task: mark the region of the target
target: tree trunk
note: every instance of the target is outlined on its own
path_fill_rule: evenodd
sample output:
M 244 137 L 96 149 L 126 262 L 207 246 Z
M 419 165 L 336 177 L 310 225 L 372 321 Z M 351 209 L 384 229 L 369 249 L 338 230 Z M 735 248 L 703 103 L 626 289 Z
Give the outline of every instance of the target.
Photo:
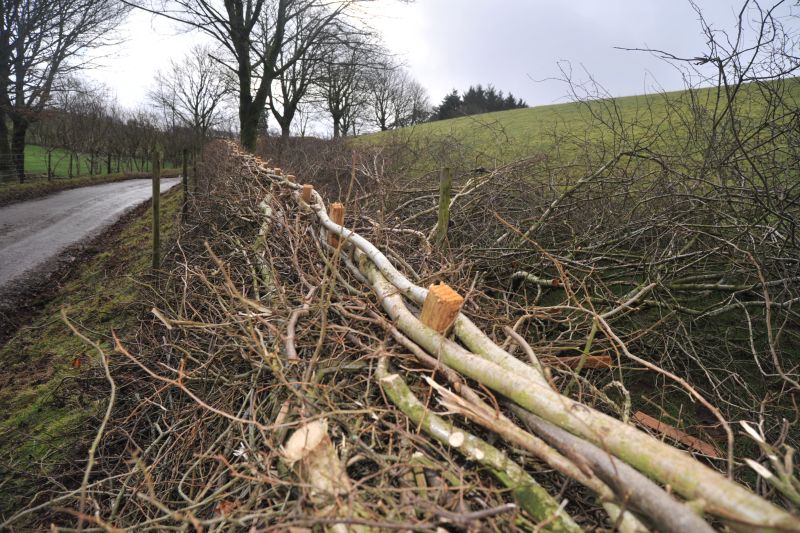
M 20 183 L 24 183 L 24 158 L 25 138 L 29 124 L 25 121 L 13 120 L 12 125 L 11 149 L 14 172 Z
M 10 181 L 13 177 L 13 167 L 11 164 L 11 151 L 9 142 L 8 129 L 5 112 L 0 111 L 0 182 L 5 181 Z
M 273 111 L 273 115 L 281 128 L 281 136 L 285 141 L 290 135 L 290 128 L 297 111 L 297 105 L 292 102 L 285 102 L 284 105 L 283 114 L 281 115 Z
M 70 151 L 69 157 L 69 161 L 68 178 L 72 178 L 73 176 L 73 155 Z
M 333 137 L 336 138 L 340 137 L 341 134 L 340 129 L 340 119 L 334 115 L 333 120 Z
M 51 161 L 52 151 L 48 151 L 47 156 L 47 175 L 48 181 L 51 181 L 53 177 L 52 172 L 52 166 Z
M 111 174 L 112 172 L 112 156 L 110 152 L 107 155 L 107 174 Z
M 255 151 L 258 135 L 258 127 L 260 112 L 255 105 L 242 102 L 240 105 L 240 117 L 241 139 L 241 144 L 243 149 L 251 153 Z

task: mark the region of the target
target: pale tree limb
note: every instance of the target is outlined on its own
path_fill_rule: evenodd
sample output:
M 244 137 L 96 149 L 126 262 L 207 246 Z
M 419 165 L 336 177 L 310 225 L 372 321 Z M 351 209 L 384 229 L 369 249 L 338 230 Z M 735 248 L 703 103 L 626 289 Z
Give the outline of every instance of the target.
M 456 449 L 467 458 L 482 464 L 488 468 L 496 478 L 509 488 L 521 507 L 539 521 L 550 520 L 547 530 L 558 532 L 578 532 L 582 530 L 551 496 L 526 472 L 499 450 L 482 440 L 454 426 L 428 410 L 414 395 L 399 375 L 388 373 L 386 359 L 384 356 L 380 362 L 376 374 L 382 389 L 393 404 L 428 435 L 445 445 Z
M 588 464 L 593 471 L 618 494 L 625 498 L 630 505 L 649 519 L 658 531 L 677 533 L 688 531 L 712 533 L 714 529 L 685 505 L 677 500 L 645 476 L 607 452 L 571 434 L 517 406 L 509 405 L 510 409 L 529 427 L 549 443 L 570 457 L 579 457 Z
M 611 489 L 584 467 L 578 466 L 581 462 L 579 458 L 569 459 L 532 434 L 526 432 L 496 410 L 490 407 L 465 383 L 457 373 L 428 354 L 401 333 L 394 326 L 389 326 L 389 330 L 396 341 L 409 350 L 421 363 L 443 375 L 468 405 L 475 408 L 459 412 L 471 420 L 497 433 L 513 443 L 530 452 L 554 469 L 574 479 L 596 493 L 599 497 L 601 504 L 622 533 L 642 533 L 648 531 L 636 517 L 622 509 L 612 501 L 617 499 Z M 434 388 L 440 387 L 430 382 Z
M 790 514 L 698 462 L 684 452 L 666 444 L 635 428 L 559 394 L 551 389 L 509 372 L 492 362 L 479 357 L 423 325 L 405 306 L 395 287 L 363 255 L 361 264 L 383 307 L 395 322 L 398 329 L 426 350 L 439 356 L 444 364 L 502 394 L 521 406 L 562 428 L 607 450 L 644 473 L 657 479 L 688 499 L 704 499 L 708 505 L 707 510 L 727 520 L 759 530 L 798 530 L 798 521 Z

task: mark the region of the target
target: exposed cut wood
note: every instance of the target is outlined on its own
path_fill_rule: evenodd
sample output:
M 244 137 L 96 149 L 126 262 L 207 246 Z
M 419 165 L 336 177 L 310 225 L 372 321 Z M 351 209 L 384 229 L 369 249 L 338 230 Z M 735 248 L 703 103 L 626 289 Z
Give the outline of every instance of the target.
M 302 192 L 301 196 L 304 202 L 311 203 L 312 199 L 313 191 L 314 190 L 313 185 L 307 184 L 302 185 Z
M 344 467 L 328 434 L 328 426 L 325 418 L 308 423 L 296 430 L 288 440 L 282 451 L 284 458 L 289 466 L 294 469 L 300 479 L 311 487 L 311 497 L 325 499 L 348 493 L 351 489 L 351 484 Z
M 431 285 L 423 305 L 420 318 L 422 323 L 440 333 L 445 333 L 455 320 L 459 313 L 464 300 L 460 295 L 446 284 Z
M 332 221 L 340 226 L 344 224 L 344 218 L 345 212 L 343 204 L 336 202 L 331 205 L 329 216 Z M 329 232 L 328 237 L 328 242 L 330 246 L 335 247 L 339 246 L 339 237 L 336 233 Z

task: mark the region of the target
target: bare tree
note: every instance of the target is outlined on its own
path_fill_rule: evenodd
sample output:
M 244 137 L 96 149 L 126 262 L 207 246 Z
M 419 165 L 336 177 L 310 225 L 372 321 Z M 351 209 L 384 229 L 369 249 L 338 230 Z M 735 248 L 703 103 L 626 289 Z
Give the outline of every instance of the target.
M 20 181 L 24 181 L 24 151 L 26 134 L 31 123 L 36 121 L 50 99 L 59 78 L 84 66 L 86 50 L 109 44 L 110 32 L 122 21 L 128 8 L 117 0 L 4 0 L 0 5 L 0 118 L 0 166 L 0 174 L 14 173 Z M 12 126 L 10 146 L 8 139 L 7 118 L 11 121 Z
M 418 124 L 426 121 L 429 117 L 431 113 L 431 106 L 429 96 L 427 90 L 417 81 L 413 79 L 408 79 L 404 89 L 410 109 L 399 125 L 404 126 L 408 126 Z
M 400 74 L 396 66 L 387 61 L 378 64 L 367 72 L 368 80 L 366 87 L 367 96 L 371 109 L 375 125 L 383 131 L 394 127 L 393 119 L 395 115 L 394 109 Z
M 375 59 L 375 49 L 365 38 L 348 43 L 338 44 L 329 48 L 326 53 L 323 72 L 318 85 L 321 102 L 331 116 L 333 123 L 333 137 L 345 136 L 354 129 L 358 118 L 366 113 L 368 102 L 367 88 L 368 84 L 368 73 L 377 63 Z
M 343 18 L 351 6 L 363 0 L 346 0 L 338 2 L 323 0 L 228 0 L 221 6 L 213 0 L 139 0 L 137 5 L 148 11 L 193 27 L 209 35 L 223 47 L 227 54 L 216 58 L 235 75 L 238 82 L 238 105 L 242 147 L 251 151 L 255 149 L 260 119 L 268 101 L 273 83 L 286 71 L 303 58 L 324 32 L 335 25 L 338 35 L 352 30 Z M 280 54 L 287 50 L 286 43 L 296 41 L 291 53 Z M 304 24 L 296 23 L 301 18 Z
M 369 79 L 367 85 L 367 93 L 374 123 L 379 128 L 383 131 L 394 128 L 402 127 L 423 121 L 426 117 L 430 106 L 428 101 L 427 92 L 417 81 L 412 78 L 404 68 L 389 61 L 379 63 L 369 71 Z
M 300 37 L 286 42 L 279 55 L 278 63 L 282 66 L 288 63 L 287 68 L 281 68 L 269 97 L 269 109 L 281 128 L 281 135 L 285 138 L 289 137 L 291 125 L 299 111 L 300 103 L 307 98 L 314 83 L 318 81 L 323 71 L 324 50 L 328 40 L 334 38 L 324 33 L 303 51 L 299 49 L 304 46 L 307 39 L 302 36 L 307 29 L 306 16 L 300 15 L 292 24 L 297 27 L 296 33 Z
M 219 64 L 212 57 L 212 50 L 206 46 L 195 46 L 182 61 L 172 61 L 167 72 L 159 72 L 156 77 L 156 86 L 150 93 L 150 99 L 167 115 L 170 128 L 174 129 L 180 126 L 191 129 L 199 139 L 204 139 L 210 130 L 218 124 L 221 118 L 220 108 L 228 88 Z

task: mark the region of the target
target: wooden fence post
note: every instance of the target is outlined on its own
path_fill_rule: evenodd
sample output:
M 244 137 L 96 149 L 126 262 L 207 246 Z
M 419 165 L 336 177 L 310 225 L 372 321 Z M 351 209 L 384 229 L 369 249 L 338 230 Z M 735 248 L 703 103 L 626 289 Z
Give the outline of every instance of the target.
M 331 205 L 329 216 L 332 221 L 340 226 L 344 226 L 344 218 L 345 212 L 343 204 L 336 202 Z M 328 244 L 334 248 L 339 246 L 339 235 L 329 232 L 328 237 Z
M 303 201 L 309 204 L 311 203 L 313 190 L 314 190 L 313 185 L 307 184 L 302 185 L 302 194 L 301 196 Z
M 188 184 L 188 149 L 184 148 L 182 152 L 182 174 L 183 196 L 182 214 L 182 218 L 185 219 L 187 214 L 188 208 L 188 197 L 189 193 Z
M 152 267 L 155 272 L 160 268 L 160 166 L 159 151 L 154 149 L 152 164 L 152 208 L 153 214 L 152 216 L 153 232 Z
M 427 326 L 435 330 L 440 334 L 444 334 L 453 323 L 458 315 L 463 304 L 464 300 L 460 295 L 446 284 L 439 284 L 437 285 L 431 285 L 423 305 L 420 317 L 420 321 Z
M 193 148 L 192 157 L 193 193 L 196 199 L 199 191 L 198 162 L 198 150 Z
M 449 213 L 452 178 L 452 171 L 450 167 L 446 167 L 442 169 L 440 177 L 440 190 L 437 227 L 435 241 L 438 248 L 442 249 L 447 241 L 447 235 L 449 223 Z

